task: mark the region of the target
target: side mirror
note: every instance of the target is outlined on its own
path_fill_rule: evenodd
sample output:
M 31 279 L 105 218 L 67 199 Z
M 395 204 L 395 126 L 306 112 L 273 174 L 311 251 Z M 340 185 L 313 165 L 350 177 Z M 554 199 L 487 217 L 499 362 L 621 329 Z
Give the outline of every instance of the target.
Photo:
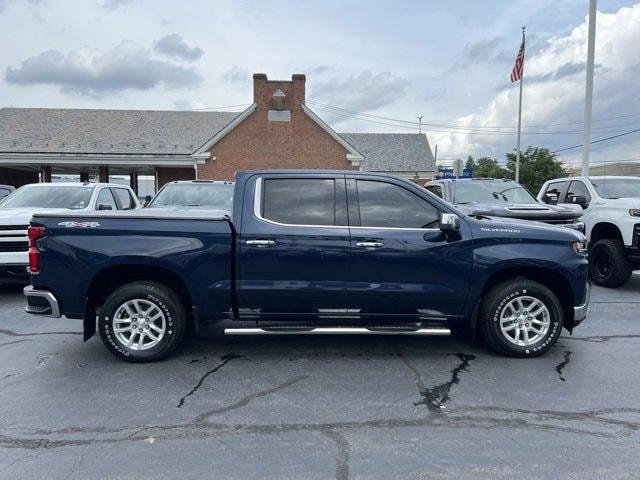
M 460 220 L 458 216 L 454 214 L 446 213 L 442 213 L 440 220 L 440 230 L 444 232 L 457 232 L 460 228 Z
M 108 204 L 98 204 L 97 210 L 99 211 L 112 210 L 112 206 Z
M 143 205 L 144 207 L 148 206 L 152 199 L 152 197 L 151 195 L 147 195 L 144 197 L 144 201 Z
M 543 199 L 544 197 L 544 203 L 551 205 L 557 205 L 558 201 L 558 195 L 554 193 L 545 193 Z
M 586 196 L 580 195 L 573 195 L 569 197 L 569 203 L 577 204 L 581 206 L 585 210 L 589 205 L 587 201 Z

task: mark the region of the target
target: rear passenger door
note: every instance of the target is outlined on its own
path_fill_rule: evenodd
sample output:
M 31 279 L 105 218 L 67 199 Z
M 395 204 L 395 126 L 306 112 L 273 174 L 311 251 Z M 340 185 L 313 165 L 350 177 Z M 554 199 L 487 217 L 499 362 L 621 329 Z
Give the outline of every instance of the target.
M 241 316 L 258 316 L 262 321 L 317 318 L 321 315 L 339 315 L 346 312 L 348 304 L 349 236 L 344 175 L 279 175 L 252 177 L 245 186 L 238 254 L 238 282 Z

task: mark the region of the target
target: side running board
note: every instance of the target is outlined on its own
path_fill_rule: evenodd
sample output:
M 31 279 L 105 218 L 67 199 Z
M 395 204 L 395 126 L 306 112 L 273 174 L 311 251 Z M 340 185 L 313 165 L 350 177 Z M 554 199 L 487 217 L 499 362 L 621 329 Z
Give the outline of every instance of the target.
M 281 328 L 277 329 L 247 328 L 225 328 L 224 335 L 360 335 L 364 334 L 383 335 L 400 335 L 423 336 L 444 336 L 452 334 L 449 328 L 425 328 L 413 330 L 385 329 L 371 329 L 356 327 L 346 327 L 342 328 L 338 327 L 319 327 L 308 329 L 298 329 L 294 328 L 288 329 Z

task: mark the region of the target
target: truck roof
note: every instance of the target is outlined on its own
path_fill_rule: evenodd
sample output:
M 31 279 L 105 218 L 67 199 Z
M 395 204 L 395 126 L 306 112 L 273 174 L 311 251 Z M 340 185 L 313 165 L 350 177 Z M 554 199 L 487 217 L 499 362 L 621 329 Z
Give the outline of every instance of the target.
M 41 183 L 37 183 L 27 184 L 27 186 L 41 188 L 39 187 L 54 186 L 77 187 L 84 187 L 107 186 L 116 186 L 129 188 L 129 186 L 120 184 L 112 183 L 88 182 L 45 182 Z

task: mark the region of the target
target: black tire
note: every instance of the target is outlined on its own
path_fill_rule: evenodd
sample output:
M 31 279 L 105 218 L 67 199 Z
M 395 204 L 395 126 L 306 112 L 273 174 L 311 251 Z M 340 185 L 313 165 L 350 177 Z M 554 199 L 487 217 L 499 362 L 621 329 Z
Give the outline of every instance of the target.
M 603 239 L 598 241 L 590 248 L 589 257 L 589 270 L 590 278 L 598 285 L 611 288 L 616 288 L 625 285 L 630 278 L 633 269 L 631 264 L 626 258 L 623 245 L 621 241 L 616 239 Z
M 187 326 L 187 319 L 184 307 L 178 296 L 169 288 L 162 284 L 144 281 L 128 283 L 114 291 L 106 300 L 100 310 L 98 321 L 98 329 L 103 342 L 112 353 L 121 359 L 131 362 L 151 362 L 166 358 L 176 349 L 183 339 Z M 135 315 L 135 322 L 140 322 L 140 329 L 132 328 L 133 332 L 126 331 L 117 335 L 114 329 L 114 317 L 123 318 L 123 314 L 126 310 L 125 303 L 131 308 L 128 302 L 136 300 L 143 307 L 138 311 L 142 311 L 148 308 L 153 314 L 150 318 L 158 317 L 158 320 L 152 321 L 157 328 L 165 328 L 161 335 L 156 331 L 149 328 L 148 321 Z M 129 346 L 124 342 L 128 334 L 134 337 L 133 345 Z M 142 338 L 143 349 L 135 349 L 136 345 Z M 120 324 L 124 329 L 127 324 L 125 319 Z M 152 340 L 151 335 L 157 336 L 159 340 Z M 145 347 L 145 340 L 150 344 Z M 128 324 L 133 326 L 133 322 L 129 321 Z
M 478 319 L 480 332 L 487 343 L 492 349 L 504 355 L 523 358 L 534 357 L 546 352 L 557 340 L 561 333 L 563 322 L 563 313 L 561 305 L 555 294 L 549 289 L 540 283 L 524 279 L 514 279 L 497 285 L 491 288 L 483 298 Z M 516 340 L 516 328 L 508 333 L 502 333 L 500 318 L 503 312 L 514 313 L 508 305 L 511 301 L 524 297 L 524 306 L 533 304 L 526 298 L 533 298 L 542 303 L 547 310 L 549 324 L 545 333 L 528 345 L 519 345 L 513 342 L 518 341 L 524 342 L 524 338 L 520 339 L 520 335 L 526 335 L 521 329 Z M 521 327 L 526 328 L 535 325 L 526 316 L 521 319 L 525 322 Z M 514 341 L 510 341 L 507 336 L 513 333 Z M 544 332 L 543 327 L 534 326 Z M 509 325 L 516 325 L 515 321 Z M 536 317 L 537 321 L 542 317 Z

